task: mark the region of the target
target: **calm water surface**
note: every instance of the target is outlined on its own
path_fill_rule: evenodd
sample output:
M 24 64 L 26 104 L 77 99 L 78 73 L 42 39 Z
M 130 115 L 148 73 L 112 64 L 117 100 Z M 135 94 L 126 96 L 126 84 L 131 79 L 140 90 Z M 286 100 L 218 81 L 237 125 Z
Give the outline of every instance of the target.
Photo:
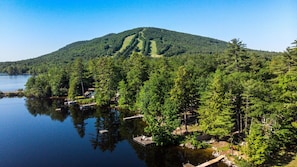
M 212 158 L 211 151 L 204 150 L 196 151 L 174 147 L 163 148 L 150 146 L 151 147 L 144 147 L 134 143 L 132 139 L 133 135 L 142 135 L 145 124 L 140 120 L 126 121 L 122 121 L 122 118 L 131 114 L 126 112 L 120 112 L 114 109 L 106 109 L 99 108 L 87 111 L 81 111 L 76 108 L 72 108 L 58 112 L 55 110 L 64 102 L 56 100 L 41 100 L 25 98 L 2 98 L 0 101 L 0 166 L 7 167 L 16 167 L 20 166 L 37 167 L 69 166 L 74 167 L 91 166 L 101 166 L 160 167 L 169 167 L 182 166 L 182 163 L 190 162 L 196 165 Z M 103 129 L 108 129 L 109 133 L 103 134 L 98 132 Z M 225 166 L 222 164 L 218 164 L 214 166 Z
M 28 79 L 31 76 L 29 75 L 14 75 L 10 76 L 6 74 L 0 73 L 0 91 L 5 92 L 11 91 L 15 91 L 19 89 L 23 89 L 25 88 L 25 84 Z

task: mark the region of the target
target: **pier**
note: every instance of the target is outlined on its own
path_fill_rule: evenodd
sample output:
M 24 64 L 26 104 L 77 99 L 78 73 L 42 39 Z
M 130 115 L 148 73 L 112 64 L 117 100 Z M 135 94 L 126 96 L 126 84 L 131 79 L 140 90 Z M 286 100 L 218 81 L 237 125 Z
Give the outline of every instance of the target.
M 141 146 L 145 146 L 150 145 L 155 143 L 152 139 L 152 137 L 140 136 L 136 137 L 134 137 L 133 140 L 137 143 L 143 145 Z
M 206 162 L 199 165 L 195 166 L 189 163 L 185 164 L 183 164 L 183 167 L 206 167 L 219 162 L 220 161 L 226 157 L 223 155 L 222 155 L 218 156 L 218 157 Z
M 99 133 L 101 134 L 108 133 L 108 130 L 104 129 L 105 130 L 100 130 Z
M 139 115 L 136 115 L 128 117 L 123 118 L 123 120 L 127 120 L 139 118 L 141 118 L 145 117 L 141 114 L 137 114 Z
M 80 105 L 80 110 L 86 110 L 92 107 L 96 106 L 96 103 L 90 103 L 88 104 Z

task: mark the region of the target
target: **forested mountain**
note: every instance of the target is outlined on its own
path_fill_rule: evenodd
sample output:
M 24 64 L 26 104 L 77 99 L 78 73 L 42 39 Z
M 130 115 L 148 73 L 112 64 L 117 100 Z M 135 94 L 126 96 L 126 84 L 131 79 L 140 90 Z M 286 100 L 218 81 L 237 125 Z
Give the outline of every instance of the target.
M 6 62 L 0 63 L 0 72 L 5 72 L 10 74 L 31 73 L 41 73 L 47 70 L 50 66 L 63 65 L 73 62 L 77 58 L 81 58 L 84 60 L 88 60 L 104 56 L 125 57 L 129 57 L 134 52 L 136 52 L 146 56 L 159 57 L 167 57 L 181 55 L 210 55 L 222 53 L 227 47 L 227 42 L 211 38 L 188 34 L 156 28 L 134 28 L 136 29 L 129 30 L 116 34 L 109 34 L 101 37 L 86 41 L 75 42 L 64 47 L 54 52 L 32 59 L 14 62 Z

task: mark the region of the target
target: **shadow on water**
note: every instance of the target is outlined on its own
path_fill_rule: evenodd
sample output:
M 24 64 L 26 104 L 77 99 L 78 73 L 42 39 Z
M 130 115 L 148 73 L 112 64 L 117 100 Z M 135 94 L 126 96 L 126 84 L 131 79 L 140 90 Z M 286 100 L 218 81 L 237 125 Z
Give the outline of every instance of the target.
M 102 108 L 98 107 L 94 109 L 81 111 L 78 107 L 71 107 L 67 109 L 63 108 L 64 101 L 62 100 L 28 99 L 26 101 L 26 105 L 29 112 L 32 116 L 44 115 L 48 116 L 53 120 L 62 122 L 70 116 L 71 120 L 80 138 L 86 138 L 94 150 L 99 150 L 103 152 L 108 151 L 112 153 L 116 148 L 118 143 L 126 140 L 131 146 L 137 155 L 137 158 L 145 162 L 146 166 L 151 167 L 159 167 L 157 166 L 167 167 L 182 166 L 183 163 L 189 162 L 194 165 L 197 165 L 205 162 L 213 158 L 211 149 L 199 150 L 193 150 L 174 146 L 168 147 L 149 146 L 145 147 L 138 144 L 133 141 L 133 136 L 146 135 L 143 128 L 147 125 L 140 119 L 128 120 L 124 121 L 123 118 L 134 114 L 126 110 L 119 112 L 118 110 L 111 108 Z M 226 167 L 222 162 L 214 165 L 212 167 Z M 92 131 L 86 134 L 86 126 L 92 126 Z M 93 119 L 90 124 L 89 119 Z M 57 110 L 58 108 L 62 110 Z

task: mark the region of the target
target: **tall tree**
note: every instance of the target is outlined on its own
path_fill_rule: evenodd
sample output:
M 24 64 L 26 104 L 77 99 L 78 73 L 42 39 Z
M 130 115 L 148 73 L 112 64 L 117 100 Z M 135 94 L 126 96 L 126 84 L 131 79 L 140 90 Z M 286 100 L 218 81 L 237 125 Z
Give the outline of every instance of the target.
M 60 69 L 55 67 L 49 69 L 48 74 L 47 74 L 50 79 L 49 82 L 51 89 L 53 97 L 54 96 L 63 96 L 67 95 L 68 86 L 69 78 L 68 80 L 68 75 L 65 70 L 64 68 Z
M 192 111 L 192 109 L 194 102 L 196 99 L 196 90 L 192 81 L 192 76 L 193 74 L 183 66 L 180 66 L 177 71 L 176 73 L 176 77 L 174 80 L 174 84 L 170 92 L 171 99 L 175 104 L 178 108 L 179 112 L 183 113 L 184 117 L 185 127 L 187 133 L 187 113 L 188 111 Z
M 83 62 L 81 58 L 79 58 L 75 60 L 71 69 L 69 85 L 68 94 L 68 98 L 73 99 L 74 99 L 74 97 L 79 95 L 83 95 L 84 91 L 84 84 L 83 82 L 85 78 L 85 71 Z
M 261 123 L 256 121 L 257 120 L 253 120 L 248 134 L 246 140 L 247 143 L 246 146 L 245 150 L 248 156 L 248 161 L 254 165 L 258 166 L 263 164 L 267 159 L 269 154 L 268 148 L 269 142 L 268 138 L 265 135 L 265 131 L 264 133 L 263 127 Z
M 145 82 L 143 87 L 142 87 L 139 95 L 137 99 L 137 103 L 139 107 L 144 114 L 144 119 L 148 125 L 145 129 L 147 133 L 151 134 L 153 136 L 153 140 L 159 145 L 165 145 L 173 142 L 172 131 L 178 126 L 177 107 L 172 102 L 169 97 L 170 86 L 172 83 L 170 80 L 169 74 L 166 66 L 156 70 L 150 74 L 149 80 Z
M 234 125 L 232 118 L 231 101 L 231 95 L 224 82 L 224 74 L 219 70 L 217 70 L 214 75 L 212 81 L 209 85 L 207 91 L 202 94 L 201 101 L 201 105 L 198 111 L 199 115 L 199 125 L 202 131 L 203 131 L 207 134 L 215 136 L 221 138 L 231 133 L 232 128 Z
M 124 80 L 121 80 L 119 83 L 118 89 L 120 97 L 119 96 L 118 102 L 118 106 L 121 108 L 128 108 L 128 100 L 127 102 L 128 94 L 127 85 Z
M 116 92 L 117 84 L 116 80 L 116 76 L 114 70 L 113 58 L 109 57 L 101 57 L 103 58 L 99 58 L 96 63 L 96 72 L 94 76 L 95 84 L 95 92 L 96 103 L 99 105 L 105 105 L 110 103 L 111 98 L 115 96 Z
M 238 72 L 242 72 L 247 71 L 247 67 L 248 67 L 247 63 L 245 61 L 248 57 L 246 50 L 246 46 L 243 42 L 238 39 L 232 39 L 228 44 L 228 46 L 225 52 L 225 55 L 220 57 L 219 58 L 220 66 L 219 66 L 221 70 L 225 69 L 227 73 Z
M 127 73 L 126 79 L 127 81 L 127 86 L 129 95 L 127 97 L 127 101 L 131 109 L 134 108 L 134 105 L 136 101 L 136 97 L 137 97 L 140 90 L 143 85 L 143 83 L 146 79 L 147 81 L 147 75 L 146 71 L 147 67 L 144 56 L 140 54 L 136 53 L 132 54 L 128 61 L 129 70 Z

